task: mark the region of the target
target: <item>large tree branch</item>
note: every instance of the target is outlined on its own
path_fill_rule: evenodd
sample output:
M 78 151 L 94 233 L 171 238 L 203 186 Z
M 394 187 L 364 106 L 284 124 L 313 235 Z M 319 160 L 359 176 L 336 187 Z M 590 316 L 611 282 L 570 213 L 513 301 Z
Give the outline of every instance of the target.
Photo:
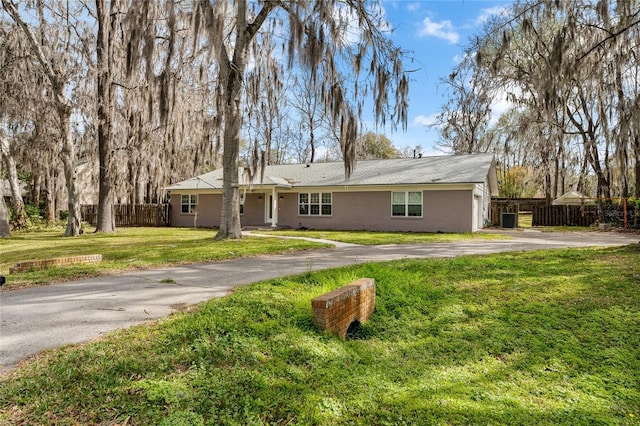
M 247 37 L 247 41 L 252 40 L 255 35 L 265 21 L 269 14 L 276 6 L 281 5 L 281 2 L 277 2 L 273 0 L 267 0 L 262 8 L 252 23 L 248 24 L 246 30 Z
M 33 51 L 42 67 L 44 72 L 50 81 L 53 87 L 57 102 L 61 105 L 66 104 L 63 97 L 63 89 L 62 84 L 50 63 L 47 61 L 41 45 L 38 43 L 34 34 L 20 15 L 16 7 L 11 0 L 2 0 L 2 5 L 19 27 L 21 27 L 32 47 Z
M 640 24 L 640 20 L 636 20 L 630 24 L 625 26 L 619 30 L 614 32 L 611 32 L 608 36 L 601 40 L 590 48 L 576 59 L 576 64 L 586 57 L 590 55 L 592 52 L 601 47 L 610 40 L 614 39 L 625 32 L 629 31 L 630 29 L 639 24 Z

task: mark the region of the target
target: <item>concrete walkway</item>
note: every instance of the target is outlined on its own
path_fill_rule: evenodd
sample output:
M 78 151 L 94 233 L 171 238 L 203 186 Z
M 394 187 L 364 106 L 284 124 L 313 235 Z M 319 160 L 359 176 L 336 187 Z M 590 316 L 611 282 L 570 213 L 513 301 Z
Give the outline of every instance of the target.
M 513 239 L 501 240 L 474 240 L 452 243 L 364 246 L 341 244 L 336 248 L 314 250 L 278 255 L 268 255 L 203 264 L 172 267 L 135 272 L 122 275 L 106 276 L 59 284 L 20 290 L 0 292 L 0 372 L 5 373 L 14 369 L 19 361 L 34 355 L 46 349 L 91 340 L 107 332 L 163 317 L 173 312 L 206 300 L 227 295 L 236 286 L 289 275 L 354 264 L 410 258 L 433 258 L 452 257 L 469 254 L 488 254 L 497 252 L 594 246 L 614 246 L 638 243 L 640 236 L 632 234 L 602 233 L 552 233 L 509 231 Z

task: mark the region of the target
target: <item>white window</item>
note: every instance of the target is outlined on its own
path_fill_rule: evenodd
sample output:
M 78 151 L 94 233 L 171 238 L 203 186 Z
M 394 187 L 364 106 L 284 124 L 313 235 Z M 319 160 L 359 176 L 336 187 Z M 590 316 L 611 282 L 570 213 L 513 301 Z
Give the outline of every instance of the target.
M 299 193 L 299 215 L 328 216 L 332 214 L 332 193 Z
M 422 192 L 418 191 L 414 192 L 410 191 L 404 192 L 392 192 L 392 216 L 397 217 L 422 217 Z
M 195 214 L 197 207 L 197 195 L 181 195 L 181 214 Z

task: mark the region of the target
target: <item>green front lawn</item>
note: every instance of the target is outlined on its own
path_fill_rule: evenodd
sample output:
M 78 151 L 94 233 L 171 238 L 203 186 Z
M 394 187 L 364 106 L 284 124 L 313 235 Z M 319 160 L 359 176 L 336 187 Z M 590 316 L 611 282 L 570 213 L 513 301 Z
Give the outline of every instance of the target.
M 0 239 L 0 274 L 8 276 L 6 288 L 16 288 L 62 281 L 104 274 L 112 274 L 134 269 L 169 266 L 179 264 L 205 262 L 263 254 L 323 247 L 328 245 L 299 240 L 285 240 L 277 238 L 247 237 L 240 240 L 214 241 L 215 230 L 207 229 L 175 228 L 140 228 L 120 228 L 113 234 L 96 234 L 88 232 L 80 236 L 69 238 L 62 236 L 63 231 L 59 230 L 52 231 L 14 232 L 10 238 Z M 101 263 L 48 268 L 9 275 L 9 268 L 21 261 L 44 259 L 89 254 L 100 254 L 104 257 Z
M 419 233 L 354 231 L 300 230 L 285 230 L 265 231 L 261 230 L 255 232 L 267 235 L 274 235 L 315 238 L 364 245 L 403 244 L 445 242 L 452 242 L 476 239 L 488 240 L 497 239 L 506 239 L 510 237 L 502 235 L 487 233 Z
M 231 296 L 202 304 L 190 312 L 179 313 L 159 322 L 113 333 L 93 343 L 49 351 L 0 381 L 0 424 L 153 424 L 162 425 L 243 424 L 387 425 L 410 424 L 462 425 L 638 425 L 640 413 L 640 245 L 606 249 L 572 249 L 431 260 L 410 260 L 357 266 L 279 279 L 239 288 Z M 376 278 L 377 308 L 357 339 L 345 341 L 319 332 L 311 325 L 310 299 L 362 276 Z

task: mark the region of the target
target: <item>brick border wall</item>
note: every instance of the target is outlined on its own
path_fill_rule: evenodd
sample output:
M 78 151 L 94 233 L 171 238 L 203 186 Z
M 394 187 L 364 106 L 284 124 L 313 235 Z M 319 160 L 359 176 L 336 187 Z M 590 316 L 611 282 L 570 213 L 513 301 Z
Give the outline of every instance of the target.
M 23 261 L 16 263 L 15 267 L 9 268 L 9 273 L 25 272 L 33 269 L 37 269 L 52 266 L 63 266 L 81 263 L 97 263 L 102 261 L 102 254 L 93 254 L 91 255 L 82 255 L 59 258 L 45 259 L 29 261 Z
M 361 278 L 345 286 L 315 298 L 311 301 L 313 313 L 312 320 L 315 326 L 322 330 L 331 332 L 345 338 L 349 326 L 356 320 L 363 324 L 369 318 L 375 308 L 375 280 L 371 278 Z

